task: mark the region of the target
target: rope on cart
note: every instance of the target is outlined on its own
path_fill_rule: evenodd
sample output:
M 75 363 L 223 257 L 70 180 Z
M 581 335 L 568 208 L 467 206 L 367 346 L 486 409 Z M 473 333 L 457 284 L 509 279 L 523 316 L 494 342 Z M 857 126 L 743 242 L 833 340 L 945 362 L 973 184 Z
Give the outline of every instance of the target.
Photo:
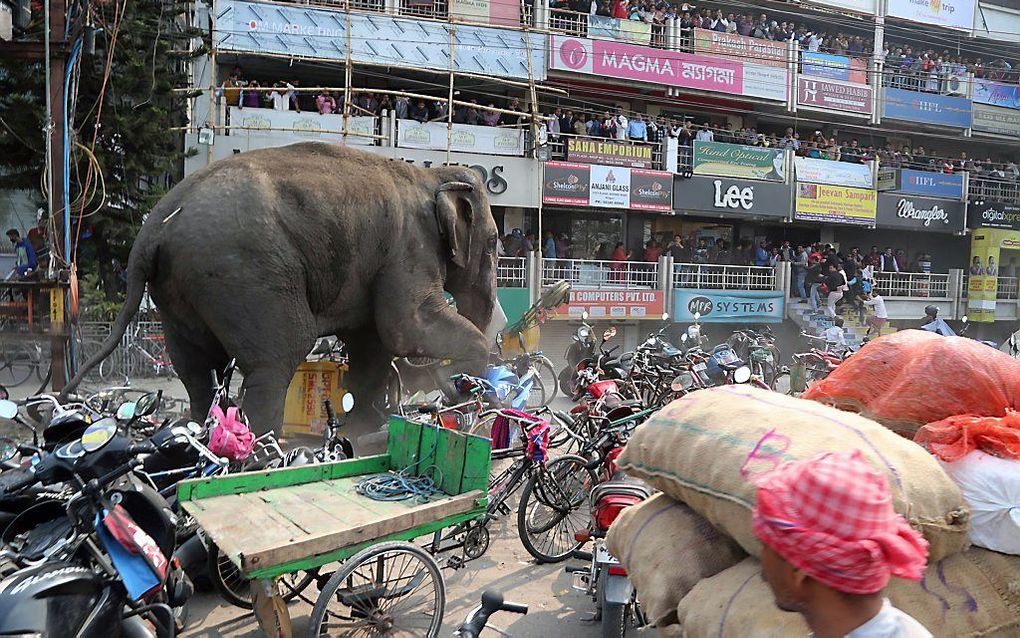
M 439 437 L 435 437 L 432 450 L 427 454 L 422 455 L 418 461 L 406 467 L 398 472 L 394 471 L 367 476 L 356 483 L 355 488 L 356 493 L 376 501 L 400 501 L 414 499 L 421 503 L 428 502 L 429 498 L 441 491 L 438 486 L 442 483 L 442 471 L 434 464 L 427 467 L 417 476 L 411 473 L 425 459 L 431 457 L 435 454 Z M 430 469 L 433 475 L 438 474 L 438 479 L 425 475 Z

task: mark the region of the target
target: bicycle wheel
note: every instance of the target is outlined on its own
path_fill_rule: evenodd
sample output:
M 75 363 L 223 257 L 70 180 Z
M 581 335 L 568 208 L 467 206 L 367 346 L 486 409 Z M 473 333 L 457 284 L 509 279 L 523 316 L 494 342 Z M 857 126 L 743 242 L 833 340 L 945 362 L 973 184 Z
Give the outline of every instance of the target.
M 442 622 L 445 604 L 445 585 L 437 563 L 431 556 L 417 546 L 404 542 L 386 542 L 366 548 L 345 561 L 339 570 L 332 575 L 316 601 L 309 624 L 309 637 L 342 636 L 403 636 L 429 638 L 437 638 Z
M 9 387 L 15 387 L 25 383 L 37 368 L 37 363 L 33 361 L 32 354 L 26 344 L 16 342 L 6 341 L 0 344 L 0 384 Z
M 597 480 L 595 472 L 587 467 L 588 460 L 576 455 L 566 455 L 557 458 L 532 474 L 522 493 L 518 509 L 518 533 L 526 550 L 540 563 L 558 562 L 570 557 L 571 553 L 583 543 L 573 538 L 576 532 L 586 528 L 590 519 L 589 495 Z
M 124 362 L 122 353 L 118 350 L 112 353 L 100 362 L 98 369 L 99 378 L 103 383 L 119 385 L 127 385 L 129 382 L 129 377 L 124 368 Z
M 252 609 L 250 581 L 243 576 L 235 564 L 213 544 L 207 554 L 207 566 L 210 579 L 215 589 L 225 601 L 234 606 L 245 609 Z M 283 600 L 289 601 L 297 596 L 309 586 L 316 576 L 316 572 L 298 572 L 281 577 Z
M 545 402 L 544 406 L 550 404 L 555 398 L 559 384 L 558 379 L 558 375 L 553 366 L 552 362 L 545 355 L 533 355 L 530 360 L 530 365 L 535 368 L 541 380 L 546 393 Z
M 546 389 L 542 379 L 536 372 L 532 380 L 532 386 L 525 404 L 527 410 L 535 410 L 548 404 Z

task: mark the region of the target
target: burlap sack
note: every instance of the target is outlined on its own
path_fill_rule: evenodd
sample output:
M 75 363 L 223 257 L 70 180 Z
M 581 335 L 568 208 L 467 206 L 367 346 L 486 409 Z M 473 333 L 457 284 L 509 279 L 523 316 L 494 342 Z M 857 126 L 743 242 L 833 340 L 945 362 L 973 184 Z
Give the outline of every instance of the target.
M 930 541 L 930 560 L 937 560 L 967 548 L 968 509 L 959 489 L 922 447 L 861 416 L 812 402 L 746 386 L 725 386 L 691 393 L 665 407 L 636 429 L 619 460 L 620 467 L 694 509 L 737 541 L 747 551 L 757 557 L 761 548 L 753 533 L 750 513 L 756 492 L 750 479 L 787 461 L 810 458 L 821 452 L 840 452 L 858 449 L 879 470 L 885 473 L 894 497 L 894 506 Z
M 922 583 L 893 579 L 885 592 L 895 606 L 919 621 L 936 637 L 957 638 L 1014 638 L 1020 634 L 1020 557 L 1001 554 L 978 548 L 974 548 L 929 565 Z M 679 603 L 678 616 L 685 638 L 792 638 L 809 636 L 810 631 L 800 614 L 784 612 L 775 607 L 773 594 L 761 575 L 760 566 L 756 559 L 751 558 L 700 583 Z
M 657 625 L 669 625 L 676 622 L 675 613 L 678 602 L 698 582 L 740 562 L 747 555 L 740 547 L 687 506 L 660 493 L 641 504 L 625 509 L 611 526 L 607 539 L 607 549 L 620 560 L 637 592 L 642 609 L 651 623 Z

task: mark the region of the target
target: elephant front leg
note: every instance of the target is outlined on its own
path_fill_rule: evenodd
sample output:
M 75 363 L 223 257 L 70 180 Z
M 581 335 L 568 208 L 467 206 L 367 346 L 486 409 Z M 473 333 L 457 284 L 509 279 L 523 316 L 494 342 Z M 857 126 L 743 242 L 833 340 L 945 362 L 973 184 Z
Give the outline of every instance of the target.
M 382 342 L 374 331 L 365 330 L 341 335 L 349 357 L 349 370 L 344 382 L 347 390 L 355 396 L 355 407 L 347 418 L 346 435 L 356 443 L 359 455 L 382 451 L 385 446 L 385 437 L 380 435 L 382 426 L 388 417 L 386 402 L 387 388 L 394 373 L 392 368 L 393 354 Z M 395 410 L 397 406 L 388 406 L 390 410 Z

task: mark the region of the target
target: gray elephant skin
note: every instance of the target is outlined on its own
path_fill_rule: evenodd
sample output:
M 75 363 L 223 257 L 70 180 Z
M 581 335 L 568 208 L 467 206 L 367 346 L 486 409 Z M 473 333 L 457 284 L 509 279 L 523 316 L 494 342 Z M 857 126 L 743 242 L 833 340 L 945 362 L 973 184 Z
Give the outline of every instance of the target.
M 478 174 L 468 167 L 419 168 L 406 163 L 334 145 L 313 142 L 247 152 L 214 163 L 181 181 L 151 210 L 131 249 L 125 304 L 100 352 L 83 366 L 64 392 L 72 391 L 86 373 L 114 350 L 142 300 L 146 284 L 161 314 L 167 349 L 188 393 L 193 418 L 204 419 L 212 400 L 211 371 L 222 370 L 232 357 L 244 375 L 242 407 L 256 433 L 281 430 L 287 386 L 318 337 L 336 334 L 349 346 L 350 370 L 345 383 L 358 399 L 351 418 L 363 427 L 380 421 L 371 406 L 382 393 L 393 356 L 419 356 L 449 359 L 463 371 L 478 373 L 484 368 L 493 339 L 506 321 L 496 297 L 497 229 Z M 444 291 L 456 298 L 456 309 L 447 304 Z

